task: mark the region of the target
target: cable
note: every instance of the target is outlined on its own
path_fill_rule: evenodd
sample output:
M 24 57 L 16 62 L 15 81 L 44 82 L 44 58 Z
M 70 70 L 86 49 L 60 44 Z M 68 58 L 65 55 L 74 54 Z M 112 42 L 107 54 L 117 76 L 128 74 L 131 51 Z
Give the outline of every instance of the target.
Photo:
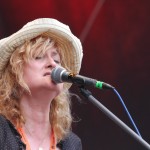
M 116 94 L 118 97 L 126 112 L 130 120 L 136 131 L 138 135 L 142 138 L 142 137 L 139 131 L 132 118 L 123 100 L 118 92 L 114 87 L 113 90 Z

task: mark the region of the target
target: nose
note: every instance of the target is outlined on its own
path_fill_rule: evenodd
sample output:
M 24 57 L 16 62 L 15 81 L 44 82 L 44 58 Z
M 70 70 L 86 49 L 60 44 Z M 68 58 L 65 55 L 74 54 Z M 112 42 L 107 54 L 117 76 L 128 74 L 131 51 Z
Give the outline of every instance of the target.
M 54 68 L 58 65 L 57 64 L 54 59 L 50 56 L 49 56 L 47 60 L 47 64 L 46 67 L 49 68 L 53 69 Z

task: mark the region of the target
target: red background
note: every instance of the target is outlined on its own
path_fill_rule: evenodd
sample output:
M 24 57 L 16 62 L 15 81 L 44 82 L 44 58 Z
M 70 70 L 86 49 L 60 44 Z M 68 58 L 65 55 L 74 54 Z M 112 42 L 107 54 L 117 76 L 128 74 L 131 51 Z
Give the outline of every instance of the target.
M 150 118 L 150 93 L 149 89 L 150 79 L 150 43 L 150 0 L 69 0 L 0 0 L 0 39 L 10 35 L 15 32 L 28 22 L 37 18 L 46 17 L 55 18 L 68 25 L 69 25 L 73 33 L 80 38 L 83 44 L 84 54 L 83 62 L 80 74 L 110 83 L 117 89 L 123 98 L 125 103 L 131 114 L 143 138 L 150 144 Z M 70 89 L 81 97 L 82 102 L 73 99 L 72 113 L 78 122 L 73 122 L 73 131 L 78 134 L 82 141 L 84 150 L 134 150 L 132 149 L 143 150 L 145 149 L 134 139 L 89 102 L 79 94 L 77 87 L 74 86 Z M 95 97 L 130 127 L 133 129 L 131 124 L 123 108 L 115 94 L 110 91 L 101 91 L 97 89 L 90 88 L 90 89 Z

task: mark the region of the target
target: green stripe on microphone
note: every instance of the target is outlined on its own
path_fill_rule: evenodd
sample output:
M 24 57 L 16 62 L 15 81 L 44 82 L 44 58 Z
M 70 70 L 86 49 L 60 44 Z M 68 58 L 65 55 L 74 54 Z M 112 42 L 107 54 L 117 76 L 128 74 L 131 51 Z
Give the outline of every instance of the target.
M 96 84 L 96 88 L 103 89 L 103 82 L 97 81 Z

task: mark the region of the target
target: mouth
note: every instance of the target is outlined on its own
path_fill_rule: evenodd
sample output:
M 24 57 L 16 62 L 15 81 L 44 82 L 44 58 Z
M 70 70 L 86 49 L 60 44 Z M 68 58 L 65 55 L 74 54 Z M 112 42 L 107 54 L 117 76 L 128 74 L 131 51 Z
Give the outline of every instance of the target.
M 49 72 L 47 72 L 43 75 L 46 76 L 50 76 L 52 74 Z

